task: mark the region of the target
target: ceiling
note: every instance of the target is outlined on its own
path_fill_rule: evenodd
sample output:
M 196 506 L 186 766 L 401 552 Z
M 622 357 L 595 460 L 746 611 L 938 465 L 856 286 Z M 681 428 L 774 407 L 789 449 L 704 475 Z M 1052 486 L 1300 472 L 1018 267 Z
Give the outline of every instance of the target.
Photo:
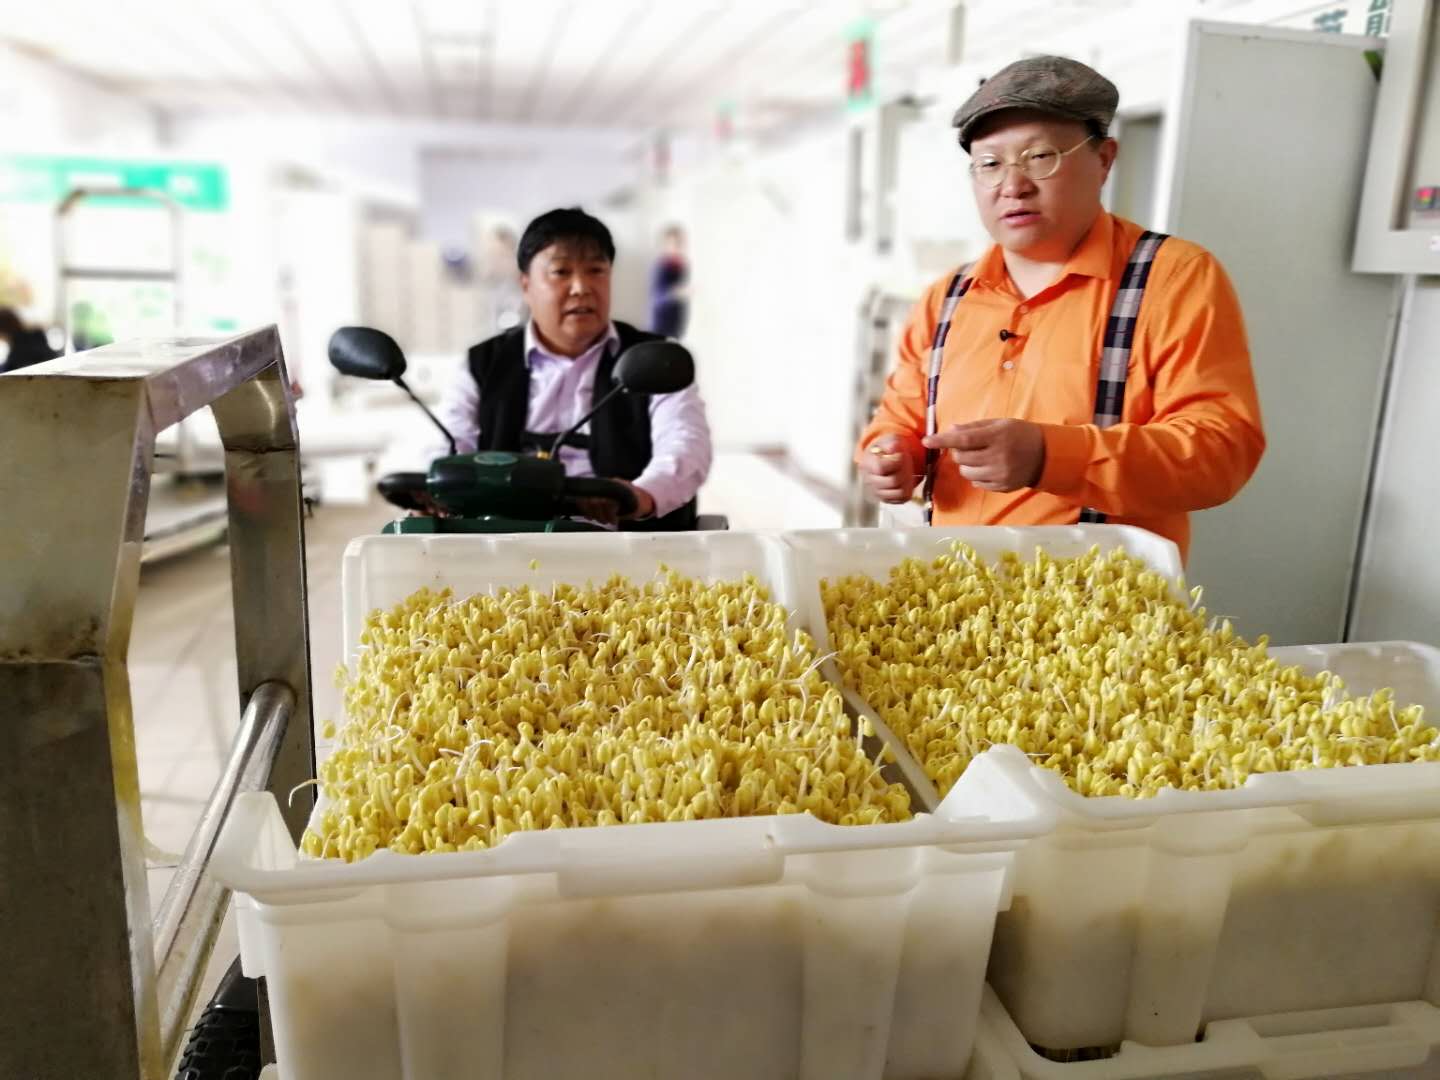
M 907 71 L 943 62 L 953 0 L 347 0 L 126 0 L 35 0 L 9 7 L 0 38 L 170 111 L 322 112 L 532 125 L 577 125 L 647 129 L 709 125 L 726 102 L 783 117 L 837 107 L 842 97 L 847 33 L 861 15 L 874 19 L 876 78 L 902 79 Z M 966 37 L 996 44 L 1126 6 L 1134 0 L 969 0 Z

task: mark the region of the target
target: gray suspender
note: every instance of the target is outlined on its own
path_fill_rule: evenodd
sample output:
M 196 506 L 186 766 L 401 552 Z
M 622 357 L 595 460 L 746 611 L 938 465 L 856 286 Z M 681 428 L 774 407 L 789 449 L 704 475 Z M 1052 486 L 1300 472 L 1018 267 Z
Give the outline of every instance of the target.
M 1146 230 L 1138 239 L 1125 268 L 1108 317 L 1102 347 L 1093 423 L 1099 428 L 1107 428 L 1119 422 L 1122 413 L 1129 360 L 1141 305 L 1154 257 L 1167 235 Z M 936 434 L 938 430 L 937 410 L 938 390 L 944 347 L 956 307 L 970 287 L 972 279 L 966 276 L 967 266 L 954 275 L 947 291 L 931 348 L 926 393 L 926 435 Z M 927 451 L 923 490 L 925 523 L 931 525 L 933 517 L 933 491 L 939 452 Z M 1104 513 L 1085 507 L 1080 512 L 1078 520 L 1083 523 L 1103 523 L 1106 519 Z
M 937 413 L 938 386 L 943 360 L 943 351 L 955 308 L 968 290 L 972 280 L 965 275 L 969 266 L 964 266 L 954 275 L 946 294 L 930 352 L 929 369 L 926 391 L 926 435 L 936 434 L 938 430 Z M 933 511 L 933 490 L 939 451 L 927 449 L 923 488 L 924 510 L 924 524 L 932 525 Z

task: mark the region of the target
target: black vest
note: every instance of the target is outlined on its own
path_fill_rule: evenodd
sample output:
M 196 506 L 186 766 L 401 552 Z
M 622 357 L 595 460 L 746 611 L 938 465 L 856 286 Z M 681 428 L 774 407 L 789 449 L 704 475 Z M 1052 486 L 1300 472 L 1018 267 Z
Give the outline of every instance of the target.
M 478 389 L 476 450 L 523 451 L 529 404 L 529 371 L 524 354 L 525 328 L 517 326 L 470 348 L 467 362 Z M 596 476 L 635 480 L 644 470 L 653 456 L 648 395 L 620 393 L 590 420 L 590 462 Z M 592 405 L 613 388 L 613 370 L 619 353 L 636 343 L 663 339 L 616 321 L 620 349 L 609 348 L 599 361 L 594 381 Z M 649 531 L 687 530 L 696 528 L 696 501 L 692 501 L 663 518 L 622 523 L 622 529 Z

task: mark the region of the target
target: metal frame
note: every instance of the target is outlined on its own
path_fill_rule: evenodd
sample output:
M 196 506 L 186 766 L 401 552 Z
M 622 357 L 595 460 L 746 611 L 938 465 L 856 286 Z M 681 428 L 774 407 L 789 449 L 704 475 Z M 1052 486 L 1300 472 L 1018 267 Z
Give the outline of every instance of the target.
M 57 265 L 56 323 L 63 328 L 65 355 L 75 353 L 73 306 L 71 302 L 71 283 L 82 281 L 122 282 L 129 281 L 168 283 L 172 286 L 171 333 L 182 333 L 184 311 L 184 210 L 180 203 L 161 189 L 110 186 L 106 187 L 82 187 L 71 189 L 56 207 L 54 225 L 55 260 Z M 171 267 L 167 270 L 140 270 L 124 267 L 74 266 L 69 263 L 67 226 L 73 212 L 85 202 L 109 198 L 131 199 L 151 202 L 167 212 Z M 193 434 L 185 423 L 176 424 L 174 472 L 189 473 L 193 446 Z
M 182 326 L 183 210 L 179 203 L 164 192 L 146 188 L 97 188 L 72 189 L 58 205 L 55 218 L 55 256 L 58 268 L 57 292 L 58 322 L 64 329 L 66 355 L 74 353 L 73 333 L 74 329 L 69 286 L 70 281 L 137 281 L 170 282 L 173 288 L 172 323 L 177 334 Z M 96 198 L 129 198 L 154 202 L 167 211 L 170 225 L 171 268 L 167 271 L 153 271 L 114 267 L 78 267 L 69 265 L 67 258 L 66 223 L 73 210 L 82 203 Z
M 1436 24 L 1440 17 L 1440 0 L 1411 0 L 1393 5 L 1391 33 L 1384 43 L 1385 56 L 1369 145 L 1355 238 L 1353 265 L 1354 271 L 1395 274 L 1440 274 L 1440 222 L 1397 227 L 1410 196 L 1411 170 L 1416 158 L 1427 78 L 1440 81 L 1440 57 L 1430 55 Z
M 208 854 L 234 794 L 263 787 L 282 795 L 314 774 L 302 502 L 294 412 L 277 331 L 269 327 L 229 339 L 174 339 L 110 346 L 0 376 L 0 638 L 0 952 L 7 964 L 0 996 L 0 1075 L 35 1080 L 166 1076 L 181 1040 L 229 894 L 207 874 Z M 244 718 L 227 766 L 152 926 L 145 865 L 127 659 L 156 433 L 207 406 L 213 408 L 225 449 L 240 702 Z M 307 787 L 291 805 L 281 800 L 291 834 L 299 838 L 313 802 Z
M 859 325 L 857 337 L 857 358 L 851 415 L 851 446 L 856 445 L 883 395 L 885 383 L 894 364 L 895 325 L 904 321 L 916 301 L 916 297 L 896 294 L 875 285 L 867 291 L 859 307 Z M 869 494 L 857 470 L 852 467 L 844 511 L 845 525 L 855 527 L 871 527 L 880 523 L 884 510 Z
M 903 128 L 921 118 L 923 110 L 919 104 L 904 100 L 877 105 L 856 116 L 851 122 L 847 138 L 846 240 L 867 243 L 873 253 L 883 257 L 891 255 L 896 243 L 896 213 L 894 204 L 899 168 L 899 144 Z

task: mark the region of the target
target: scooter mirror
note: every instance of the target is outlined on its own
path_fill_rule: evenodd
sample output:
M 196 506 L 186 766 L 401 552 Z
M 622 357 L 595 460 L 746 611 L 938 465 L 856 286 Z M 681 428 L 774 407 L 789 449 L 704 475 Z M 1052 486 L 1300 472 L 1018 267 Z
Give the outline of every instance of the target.
M 628 392 L 644 394 L 664 394 L 676 392 L 690 386 L 694 379 L 694 362 L 689 350 L 673 341 L 652 341 L 632 345 L 618 359 L 614 373 L 615 381 Z
M 328 353 L 331 365 L 344 374 L 366 379 L 392 381 L 404 375 L 407 364 L 402 350 L 392 337 L 382 331 L 367 327 L 342 327 L 334 332 L 329 342 Z

